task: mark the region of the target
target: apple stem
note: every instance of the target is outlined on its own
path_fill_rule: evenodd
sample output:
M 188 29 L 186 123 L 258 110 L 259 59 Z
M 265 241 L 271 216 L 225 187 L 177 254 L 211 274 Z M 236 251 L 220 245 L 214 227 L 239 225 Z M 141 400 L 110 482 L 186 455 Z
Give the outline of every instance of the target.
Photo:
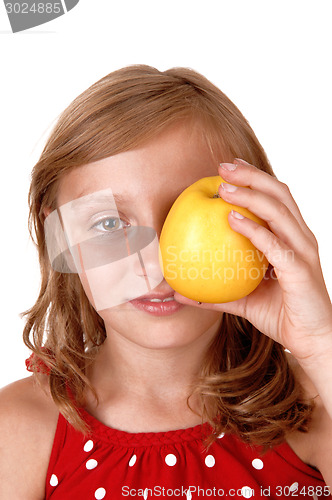
M 212 198 L 220 198 L 220 196 L 218 192 L 212 196 L 214 197 Z

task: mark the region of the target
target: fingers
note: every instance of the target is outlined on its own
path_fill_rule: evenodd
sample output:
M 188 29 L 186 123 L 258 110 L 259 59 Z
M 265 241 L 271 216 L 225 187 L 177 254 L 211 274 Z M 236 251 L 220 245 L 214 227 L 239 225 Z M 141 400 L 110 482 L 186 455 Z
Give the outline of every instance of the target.
M 236 159 L 235 164 L 221 164 L 219 171 L 227 183 L 222 183 L 219 189 L 219 195 L 226 201 L 232 204 L 246 208 L 269 224 L 271 231 L 259 231 L 259 224 L 246 222 L 246 225 L 259 234 L 265 234 L 266 241 L 276 249 L 278 247 L 276 238 L 280 240 L 278 251 L 283 253 L 291 249 L 305 260 L 311 262 L 318 258 L 317 243 L 315 237 L 306 225 L 296 204 L 287 188 L 275 178 L 247 163 Z M 251 242 L 269 258 L 265 250 Z M 230 224 L 236 224 L 234 217 L 230 217 Z M 254 238 L 253 232 L 249 238 Z M 227 167 L 234 168 L 228 171 Z M 241 186 L 249 186 L 250 188 Z
M 297 220 L 286 206 L 281 202 L 262 192 L 243 187 L 237 187 L 230 184 L 222 183 L 218 190 L 220 195 L 226 202 L 246 208 L 268 223 L 273 233 L 277 236 L 292 249 L 302 255 L 311 242 L 300 226 Z
M 304 221 L 299 209 L 289 190 L 288 186 L 269 174 L 260 170 L 241 159 L 235 159 L 233 164 L 224 163 L 220 164 L 219 171 L 220 176 L 226 181 L 237 186 L 244 186 L 249 187 L 254 190 L 262 192 L 278 201 L 286 207 L 287 207 L 297 221 L 303 231 L 314 244 L 315 242 L 315 237 Z
M 243 317 L 245 317 L 245 305 L 247 300 L 247 296 L 236 301 L 224 303 L 206 303 L 198 302 L 183 296 L 176 291 L 174 295 L 175 300 L 183 304 L 204 309 L 212 310 L 229 313 Z
M 274 268 L 279 278 L 283 271 L 298 270 L 299 259 L 295 252 L 275 234 L 268 229 L 255 222 L 248 218 L 244 217 L 236 212 L 232 211 L 229 215 L 229 223 L 233 229 L 248 238 L 257 249 L 264 253 L 267 259 Z

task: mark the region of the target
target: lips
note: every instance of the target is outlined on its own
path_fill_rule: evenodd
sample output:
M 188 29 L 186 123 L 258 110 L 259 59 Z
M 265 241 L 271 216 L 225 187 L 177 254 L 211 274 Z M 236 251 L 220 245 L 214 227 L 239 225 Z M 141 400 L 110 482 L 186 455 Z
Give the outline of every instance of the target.
M 173 300 L 174 300 L 174 292 L 167 294 L 155 293 L 139 297 L 139 300 L 145 300 L 158 303 L 159 302 L 167 302 Z
M 129 302 L 137 309 L 149 314 L 157 316 L 166 316 L 171 315 L 179 311 L 184 306 L 178 302 L 174 298 L 174 292 L 166 294 L 158 293 L 155 292 L 145 296 L 140 297 Z

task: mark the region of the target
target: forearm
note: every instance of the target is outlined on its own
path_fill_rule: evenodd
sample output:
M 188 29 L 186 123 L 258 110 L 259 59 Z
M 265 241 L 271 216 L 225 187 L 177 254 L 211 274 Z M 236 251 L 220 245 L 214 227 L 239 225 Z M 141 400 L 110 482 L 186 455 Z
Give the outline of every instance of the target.
M 332 345 L 331 348 L 326 348 L 322 354 L 299 361 L 299 363 L 316 388 L 317 392 L 321 399 L 323 404 L 331 419 L 332 419 Z M 332 331 L 331 333 L 331 340 L 332 338 Z

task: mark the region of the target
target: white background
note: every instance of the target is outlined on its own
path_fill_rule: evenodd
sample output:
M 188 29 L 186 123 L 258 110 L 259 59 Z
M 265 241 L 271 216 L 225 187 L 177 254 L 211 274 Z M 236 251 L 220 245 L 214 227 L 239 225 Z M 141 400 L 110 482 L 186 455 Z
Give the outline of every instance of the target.
M 1 204 L 1 315 L 0 386 L 26 375 L 24 361 L 29 354 L 21 339 L 23 323 L 18 314 L 33 305 L 38 292 L 39 276 L 36 252 L 30 242 L 27 227 L 27 198 L 30 171 L 40 152 L 48 130 L 60 112 L 82 91 L 102 76 L 125 65 L 140 63 L 149 64 L 163 70 L 175 66 L 187 66 L 201 72 L 226 93 L 246 116 L 267 153 L 278 177 L 289 185 L 306 221 L 317 236 L 326 281 L 330 294 L 332 290 L 332 268 L 329 258 L 331 238 L 331 151 L 332 82 L 331 59 L 332 38 L 330 1 L 278 0 L 207 0 L 203 1 L 171 0 L 164 2 L 156 0 L 81 0 L 77 6 L 67 14 L 49 23 L 22 33 L 12 34 L 3 3 L 0 1 L 0 30 L 1 76 L 0 80 Z

